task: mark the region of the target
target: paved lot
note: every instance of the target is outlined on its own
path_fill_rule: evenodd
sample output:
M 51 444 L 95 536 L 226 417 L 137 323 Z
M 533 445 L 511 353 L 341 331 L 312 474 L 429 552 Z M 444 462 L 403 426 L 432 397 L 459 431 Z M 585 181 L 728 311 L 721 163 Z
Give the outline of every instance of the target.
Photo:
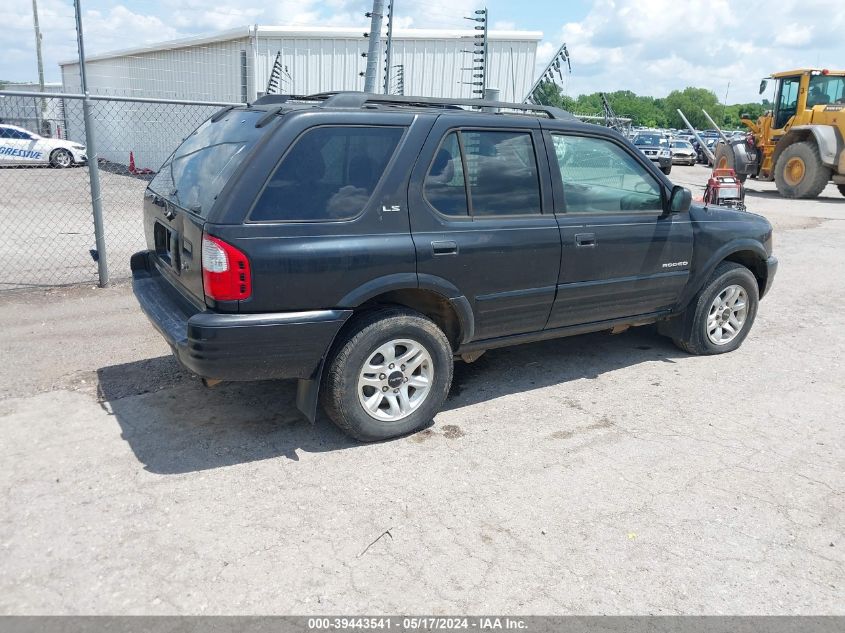
M 137 309 L 127 287 L 19 292 L 0 296 L 0 454 L 0 613 L 610 613 L 845 614 L 845 434 L 843 430 L 845 337 L 845 200 L 832 187 L 817 201 L 784 201 L 764 183 L 750 183 L 749 204 L 772 219 L 781 270 L 745 346 L 726 357 L 690 357 L 646 327 L 616 336 L 600 334 L 490 352 L 473 365 L 459 365 L 447 408 L 429 429 L 407 438 L 370 446 L 353 444 L 322 418 L 314 428 L 296 414 L 291 383 L 233 384 L 209 391 L 179 369 Z M 674 181 L 701 187 L 707 170 L 675 167 Z

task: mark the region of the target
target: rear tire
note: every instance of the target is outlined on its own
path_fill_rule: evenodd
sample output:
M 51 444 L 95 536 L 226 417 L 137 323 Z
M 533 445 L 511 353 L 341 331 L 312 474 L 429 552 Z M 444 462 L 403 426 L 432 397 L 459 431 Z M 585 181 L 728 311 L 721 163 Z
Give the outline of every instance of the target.
M 821 193 L 831 178 L 831 169 L 823 165 L 818 149 L 812 142 L 799 142 L 788 146 L 780 155 L 775 166 L 775 180 L 778 192 L 785 198 L 815 198 Z
M 337 342 L 329 359 L 327 372 L 321 395 L 324 408 L 331 419 L 339 428 L 360 441 L 379 441 L 411 433 L 428 424 L 440 409 L 448 394 L 453 374 L 453 351 L 449 341 L 441 329 L 422 314 L 403 308 L 390 308 L 362 316 L 350 325 L 342 339 Z
M 73 156 L 68 150 L 62 149 L 55 149 L 50 156 L 50 165 L 55 168 L 67 168 L 73 165 Z
M 701 355 L 711 355 L 729 352 L 738 348 L 746 338 L 755 320 L 759 302 L 759 287 L 756 279 L 749 269 L 737 263 L 731 262 L 722 262 L 717 267 L 704 287 L 691 302 L 687 310 L 694 310 L 692 328 L 687 338 L 673 338 L 677 346 L 690 354 Z

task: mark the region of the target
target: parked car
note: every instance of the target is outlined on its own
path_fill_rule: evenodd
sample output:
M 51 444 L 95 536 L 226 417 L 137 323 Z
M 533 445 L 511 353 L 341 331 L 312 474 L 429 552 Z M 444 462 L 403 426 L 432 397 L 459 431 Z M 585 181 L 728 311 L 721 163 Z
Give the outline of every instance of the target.
M 411 432 L 427 424 L 443 405 L 451 384 L 455 357 L 471 362 L 486 350 L 515 344 L 652 323 L 692 354 L 717 354 L 737 349 L 746 337 L 776 272 L 771 225 L 762 216 L 692 203 L 690 190 L 674 185 L 634 145 L 612 129 L 579 122 L 565 112 L 544 106 L 501 104 L 533 113 L 533 117 L 463 110 L 470 102 L 338 92 L 297 101 L 275 96 L 216 113 L 184 141 L 149 184 L 143 198 L 147 249 L 132 256 L 133 291 L 147 316 L 171 346 L 179 361 L 210 384 L 223 380 L 298 379 L 297 406 L 313 421 L 319 400 L 338 426 L 359 440 L 379 440 Z
M 659 169 L 666 175 L 670 175 L 673 161 L 668 139 L 663 133 L 649 132 L 644 132 L 636 135 L 633 140 L 633 144 L 650 160 L 658 165 Z
M 59 168 L 63 168 L 86 163 L 87 159 L 85 146 L 76 142 L 60 139 L 46 138 L 17 126 L 6 124 L 0 124 L 0 165 L 22 166 L 29 165 L 49 165 Z
M 692 144 L 684 140 L 672 140 L 670 143 L 670 148 L 672 155 L 672 164 L 695 165 L 697 161 L 697 153 Z

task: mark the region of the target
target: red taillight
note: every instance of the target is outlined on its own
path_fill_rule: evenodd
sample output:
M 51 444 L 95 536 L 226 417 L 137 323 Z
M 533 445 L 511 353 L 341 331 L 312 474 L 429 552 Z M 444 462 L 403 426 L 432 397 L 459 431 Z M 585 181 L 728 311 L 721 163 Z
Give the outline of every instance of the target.
M 244 253 L 220 239 L 209 235 L 204 235 L 202 245 L 202 263 L 204 292 L 206 296 L 217 301 L 246 300 L 251 294 L 251 274 L 249 261 Z

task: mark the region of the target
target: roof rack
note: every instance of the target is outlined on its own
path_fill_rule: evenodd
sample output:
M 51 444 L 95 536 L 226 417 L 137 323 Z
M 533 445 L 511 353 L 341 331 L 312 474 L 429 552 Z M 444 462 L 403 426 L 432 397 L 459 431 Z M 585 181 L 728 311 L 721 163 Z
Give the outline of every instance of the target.
M 372 94 L 360 92 L 346 91 L 348 92 L 330 92 L 314 94 L 301 98 L 307 101 L 322 101 L 321 107 L 328 108 L 364 108 L 367 104 L 380 105 L 402 105 L 416 107 L 451 109 L 462 109 L 462 107 L 489 108 L 491 112 L 496 112 L 501 109 L 516 110 L 533 113 L 543 114 L 550 119 L 577 120 L 572 114 L 556 107 L 525 103 L 517 103 L 476 99 L 460 99 L 425 97 Z

